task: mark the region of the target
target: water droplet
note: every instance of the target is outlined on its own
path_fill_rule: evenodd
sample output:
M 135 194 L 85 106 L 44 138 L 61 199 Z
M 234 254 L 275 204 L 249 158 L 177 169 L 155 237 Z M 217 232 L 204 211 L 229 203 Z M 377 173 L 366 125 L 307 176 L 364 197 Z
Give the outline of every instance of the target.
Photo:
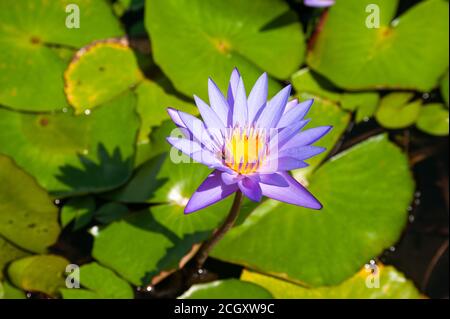
M 422 96 L 422 98 L 426 100 L 430 98 L 430 94 L 428 93 L 424 93 Z
M 58 205 L 62 202 L 58 199 L 55 199 L 54 202 L 55 205 Z
M 62 109 L 63 114 L 64 113 L 67 113 L 68 111 L 68 107 L 67 109 L 66 107 Z
M 408 218 L 409 222 L 412 223 L 415 221 L 415 217 L 412 215 L 411 214 Z
M 397 249 L 393 246 L 392 246 L 388 249 L 392 252 L 395 252 L 396 250 Z
M 91 110 L 90 109 L 86 109 L 84 112 L 85 115 L 90 115 L 91 114 Z
M 145 291 L 147 292 L 151 292 L 153 289 L 153 287 L 149 285 L 150 286 L 145 287 Z
M 88 230 L 88 231 L 92 236 L 97 237 L 99 234 L 99 227 L 97 226 L 93 226 L 93 227 Z

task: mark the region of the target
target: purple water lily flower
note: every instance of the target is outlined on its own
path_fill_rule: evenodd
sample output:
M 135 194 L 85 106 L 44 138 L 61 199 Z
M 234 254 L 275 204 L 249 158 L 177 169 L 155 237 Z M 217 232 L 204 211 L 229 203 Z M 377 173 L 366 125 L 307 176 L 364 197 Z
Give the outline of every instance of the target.
M 332 6 L 333 5 L 335 4 L 335 0 L 304 0 L 304 4 L 307 6 L 312 7 L 319 7 L 319 8 Z
M 310 121 L 304 119 L 314 100 L 310 100 L 300 103 L 295 99 L 288 102 L 292 86 L 287 86 L 268 101 L 268 78 L 266 73 L 260 76 L 247 97 L 242 78 L 237 69 L 233 69 L 226 99 L 214 82 L 209 78 L 208 86 L 210 106 L 196 96 L 194 97 L 203 121 L 189 114 L 170 108 L 167 112 L 184 133 L 184 138 L 174 137 L 166 138 L 170 144 L 196 161 L 215 169 L 200 186 L 190 199 L 185 208 L 185 213 L 191 213 L 213 204 L 239 190 L 252 201 L 259 201 L 265 196 L 288 203 L 313 209 L 322 209 L 320 202 L 287 172 L 288 171 L 309 166 L 303 161 L 325 151 L 324 148 L 311 145 L 331 130 L 331 126 L 323 126 L 300 131 Z

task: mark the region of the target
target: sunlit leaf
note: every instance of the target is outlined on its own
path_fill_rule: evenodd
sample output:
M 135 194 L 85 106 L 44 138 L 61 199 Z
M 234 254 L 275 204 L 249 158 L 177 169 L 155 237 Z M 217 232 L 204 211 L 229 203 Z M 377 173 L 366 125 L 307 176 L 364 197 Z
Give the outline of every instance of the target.
M 399 1 L 395 0 L 348 0 L 336 2 L 323 17 L 321 27 L 315 37 L 307 60 L 310 67 L 330 80 L 338 86 L 347 89 L 393 88 L 416 89 L 422 91 L 428 91 L 437 85 L 440 77 L 448 67 L 449 43 L 449 13 L 448 2 L 443 0 L 422 1 L 393 21 Z
M 407 208 L 412 197 L 414 185 L 408 166 L 408 161 L 398 148 L 391 144 L 383 134 L 370 139 L 336 156 L 317 170 L 312 176 L 308 188 L 322 203 L 324 207 L 321 211 L 314 211 L 269 200 L 257 207 L 243 223 L 230 231 L 212 252 L 214 257 L 295 281 L 315 286 L 338 284 L 356 272 L 366 262 L 397 241 L 407 219 Z
M 359 272 L 339 285 L 327 287 L 309 288 L 303 287 L 294 283 L 246 270 L 241 274 L 241 280 L 252 282 L 265 288 L 272 293 L 275 298 L 291 299 L 417 299 L 422 297 L 419 292 L 412 282 L 408 280 L 392 266 L 377 265 L 377 274 L 373 273 L 371 268 L 364 268 Z
M 54 47 L 64 46 L 73 51 L 95 40 L 119 36 L 123 35 L 122 28 L 105 0 L 65 0 L 59 1 L 37 0 L 2 0 L 0 6 L 0 103 L 15 109 L 31 111 L 41 111 L 60 110 L 68 105 L 64 93 L 63 73 L 67 62 Z M 75 12 L 73 6 L 78 6 L 80 18 L 80 28 L 71 28 Z
M 444 136 L 449 134 L 449 113 L 448 108 L 445 108 L 444 105 L 437 103 L 428 104 L 421 108 L 419 116 L 416 124 L 419 129 L 429 134 L 439 136 Z
M 238 67 L 246 79 L 248 88 L 262 72 L 266 71 L 275 78 L 288 78 L 303 61 L 305 47 L 301 26 L 295 14 L 284 1 L 276 0 L 243 1 L 239 0 L 204 1 L 200 0 L 171 0 L 165 1 L 147 0 L 145 21 L 152 43 L 153 54 L 157 63 L 172 81 L 177 89 L 189 96 L 195 93 L 206 98 L 206 79 L 210 76 L 215 80 L 221 89 L 225 91 L 229 76 L 233 67 Z M 273 93 L 279 87 L 276 82 L 270 81 L 270 87 Z
M 64 196 L 94 192 L 102 192 L 116 187 L 124 183 L 130 176 L 133 165 L 134 145 L 139 123 L 135 109 L 135 96 L 131 93 L 124 93 L 115 99 L 94 110 L 90 115 L 74 116 L 69 113 L 42 114 L 18 113 L 4 109 L 0 109 L 0 152 L 10 156 L 26 171 L 35 177 L 40 184 L 55 196 Z
M 230 279 L 226 280 L 222 280 L 204 284 L 196 284 L 180 297 L 182 299 L 273 299 L 272 295 L 267 290 L 256 284 L 235 279 Z
M 20 247 L 33 252 L 45 252 L 49 246 L 56 242 L 60 229 L 58 222 L 58 214 L 57 209 L 48 195 L 36 182 L 33 178 L 21 170 L 13 162 L 10 158 L 0 154 L 0 236 Z
M 80 267 L 80 283 L 83 288 L 61 289 L 61 293 L 64 299 L 132 299 L 134 296 L 131 286 L 124 280 L 117 276 L 114 272 L 107 268 L 101 266 L 97 263 L 90 263 Z
M 8 275 L 12 283 L 23 290 L 35 292 L 41 292 L 54 297 L 59 295 L 59 289 L 66 286 L 65 285 L 64 273 L 66 268 L 70 263 L 69 261 L 62 257 L 54 255 L 36 255 L 13 261 L 8 268 Z

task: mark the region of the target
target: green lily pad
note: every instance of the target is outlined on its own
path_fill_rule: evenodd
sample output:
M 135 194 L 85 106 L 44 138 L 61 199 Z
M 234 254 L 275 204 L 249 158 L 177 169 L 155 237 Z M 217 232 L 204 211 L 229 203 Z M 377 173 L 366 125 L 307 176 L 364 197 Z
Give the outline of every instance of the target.
M 20 247 L 33 252 L 45 252 L 49 246 L 56 242 L 60 231 L 57 208 L 48 195 L 36 182 L 33 178 L 18 168 L 10 158 L 0 154 L 0 235 L 9 241 Z
M 198 214 L 185 215 L 183 211 L 189 197 L 200 184 L 189 180 L 195 170 L 197 177 L 203 175 L 198 172 L 202 168 L 197 164 L 186 164 L 184 170 L 193 171 L 183 176 L 179 175 L 177 180 L 172 179 L 168 182 L 172 187 L 165 187 L 167 193 L 163 199 L 169 204 L 155 206 L 147 210 L 128 215 L 122 220 L 115 222 L 100 230 L 94 241 L 93 256 L 104 265 L 114 270 L 126 279 L 136 285 L 143 285 L 147 284 L 162 271 L 169 271 L 178 268 L 183 257 L 188 254 L 194 245 L 206 239 L 225 217 L 231 204 L 230 199 L 218 203 L 203 210 Z
M 65 196 L 110 190 L 123 184 L 130 176 L 133 165 L 134 147 L 139 121 L 134 109 L 135 103 L 135 96 L 131 93 L 125 93 L 120 96 L 96 109 L 90 115 L 76 116 L 68 113 L 40 114 L 19 113 L 4 109 L 0 109 L 0 152 L 10 156 L 26 171 L 35 177 L 40 184 L 55 196 Z
M 440 88 L 442 96 L 447 107 L 449 106 L 449 73 L 448 70 L 446 74 L 441 81 L 441 86 Z
M 341 97 L 341 93 L 331 84 L 322 78 L 319 80 L 319 76 L 307 68 L 303 68 L 292 75 L 291 82 L 298 94 L 302 94 L 307 93 L 313 96 L 319 97 L 336 103 L 340 101 Z
M 272 295 L 267 290 L 256 284 L 235 279 L 230 279 L 226 280 L 221 280 L 203 284 L 198 284 L 193 286 L 179 298 L 183 299 L 273 299 Z
M 0 236 L 0 284 L 3 279 L 4 279 L 4 275 L 3 271 L 4 271 L 6 266 L 11 262 L 15 260 L 26 256 L 30 254 L 12 244 Z
M 377 265 L 378 274 L 373 274 L 371 268 L 364 268 L 359 272 L 339 285 L 329 287 L 307 288 L 301 286 L 294 283 L 246 270 L 241 275 L 242 280 L 255 283 L 265 288 L 272 293 L 275 298 L 290 299 L 417 299 L 421 298 L 420 293 L 411 281 L 406 279 L 403 274 L 397 271 L 394 267 L 390 266 Z
M 0 281 L 0 299 L 24 299 L 26 298 L 25 293 L 21 290 L 16 288 L 6 281 Z
M 318 98 L 308 94 L 300 94 L 300 100 L 302 101 L 307 99 L 314 98 L 314 103 L 305 118 L 311 119 L 310 123 L 305 128 L 305 129 L 321 126 L 326 126 L 331 125 L 333 128 L 327 135 L 314 144 L 321 147 L 325 147 L 327 151 L 306 161 L 310 165 L 308 168 L 296 170 L 305 177 L 310 173 L 322 162 L 332 149 L 346 129 L 350 121 L 350 113 L 344 111 L 333 102 L 325 99 Z
M 150 35 L 155 60 L 171 80 L 176 88 L 187 95 L 197 94 L 202 98 L 207 96 L 205 79 L 211 76 L 222 90 L 226 90 L 230 72 L 237 66 L 247 81 L 247 89 L 264 70 L 276 78 L 287 79 L 303 61 L 305 48 L 302 28 L 295 14 L 284 1 L 276 0 L 243 1 L 235 0 L 204 1 L 200 0 L 173 0 L 163 1 L 147 0 L 146 7 L 145 25 Z M 270 80 L 269 89 L 274 92 L 281 87 L 274 81 Z
M 372 116 L 379 102 L 379 95 L 375 92 L 367 92 L 341 93 L 331 84 L 321 77 L 307 68 L 304 68 L 295 73 L 290 80 L 300 97 L 311 98 L 315 98 L 315 104 L 320 103 L 339 105 L 344 110 L 353 112 L 356 111 L 356 121 L 359 122 Z M 344 112 L 339 116 L 336 110 L 336 118 L 345 117 Z M 329 124 L 336 125 L 333 121 Z M 313 113 L 315 106 L 313 106 L 312 113 Z M 337 134 L 332 132 L 331 134 Z M 347 123 L 350 119 L 349 117 Z
M 62 257 L 54 255 L 36 255 L 17 260 L 11 263 L 8 269 L 8 275 L 14 285 L 22 290 L 36 292 L 41 292 L 53 297 L 59 296 L 59 289 L 66 286 L 64 276 L 66 267 L 71 263 L 69 261 Z
M 374 92 L 362 92 L 360 93 L 346 93 L 342 94 L 341 101 L 341 105 L 343 109 L 351 111 L 356 111 L 356 115 L 355 122 L 359 123 L 372 117 L 377 109 L 379 102 L 380 98 L 378 93 Z
M 449 11 L 448 2 L 443 0 L 431 0 L 421 2 L 410 9 L 401 16 L 393 21 L 399 1 L 395 0 L 348 0 L 336 2 L 323 18 L 322 26 L 315 39 L 307 58 L 308 65 L 340 87 L 349 89 L 393 88 L 414 89 L 422 91 L 429 91 L 437 85 L 440 77 L 448 67 L 449 45 Z M 372 12 L 373 4 L 379 8 L 380 27 L 372 27 L 373 17 L 377 12 Z
M 75 288 L 69 289 L 61 289 L 61 293 L 64 299 L 132 299 L 134 295 L 132 288 L 126 281 L 119 277 L 111 270 L 102 266 L 97 263 L 90 263 L 80 267 L 80 285 L 88 289 Z
M 449 112 L 448 108 L 445 108 L 444 105 L 437 103 L 428 104 L 421 108 L 419 116 L 416 124 L 419 129 L 429 134 L 439 136 L 445 136 L 449 134 Z
M 66 66 L 66 62 L 53 47 L 58 46 L 68 47 L 73 51 L 95 40 L 113 37 L 122 36 L 123 32 L 118 20 L 113 14 L 110 7 L 106 1 L 78 0 L 49 1 L 45 0 L 25 0 L 21 1 L 5 0 L 0 2 L 0 104 L 16 109 L 31 111 L 41 111 L 60 110 L 68 105 L 64 93 L 63 73 Z M 71 20 L 72 9 L 66 12 L 66 6 L 70 4 L 74 4 L 78 6 L 80 13 L 80 28 L 66 28 L 66 19 Z
M 212 256 L 226 261 L 244 265 L 250 268 L 311 286 L 336 285 L 357 272 L 363 264 L 397 241 L 407 221 L 407 209 L 413 195 L 414 183 L 409 170 L 407 158 L 399 149 L 389 142 L 385 134 L 370 139 L 332 158 L 315 172 L 310 180 L 309 189 L 322 203 L 324 207 L 321 211 L 314 211 L 299 207 L 269 200 L 258 206 L 242 224 L 232 229 L 216 247 L 212 252 Z
M 68 100 L 75 109 L 75 114 L 80 114 L 110 100 L 121 93 L 131 88 L 142 80 L 143 76 L 138 66 L 133 52 L 128 46 L 126 41 L 116 40 L 108 40 L 101 42 L 96 42 L 80 50 L 68 67 L 64 75 L 65 81 L 65 92 Z
M 415 123 L 419 115 L 422 105 L 422 101 L 418 99 L 413 101 L 410 100 L 414 97 L 414 93 L 404 92 L 396 92 L 387 95 L 381 99 L 380 104 L 375 116 L 378 122 L 383 126 L 389 129 L 398 129 L 407 127 Z
M 180 99 L 174 95 L 167 93 L 158 83 L 148 80 L 144 80 L 138 87 L 136 90 L 137 98 L 138 96 L 137 110 L 141 119 L 141 129 L 139 133 L 138 142 L 140 144 L 149 144 L 149 137 L 152 127 L 158 126 L 165 120 L 169 119 L 169 116 L 167 112 L 167 108 L 170 107 L 192 114 L 198 114 L 198 109 L 192 104 Z
M 162 166 L 168 156 L 165 153 L 152 158 L 140 166 L 135 170 L 133 175 L 127 184 L 103 196 L 106 197 L 105 198 L 125 203 L 144 203 L 153 197 L 153 195 L 156 190 L 164 181 L 160 179 L 158 183 L 157 177 Z
M 114 221 L 119 220 L 123 217 L 129 212 L 128 207 L 122 204 L 113 202 L 109 202 L 101 206 L 95 213 L 95 218 L 100 222 L 106 224 L 110 223 Z
M 61 211 L 61 225 L 65 228 L 70 222 L 74 221 L 73 230 L 78 230 L 84 227 L 91 222 L 95 208 L 95 199 L 89 195 L 84 197 L 78 197 L 70 199 L 67 203 L 65 203 Z

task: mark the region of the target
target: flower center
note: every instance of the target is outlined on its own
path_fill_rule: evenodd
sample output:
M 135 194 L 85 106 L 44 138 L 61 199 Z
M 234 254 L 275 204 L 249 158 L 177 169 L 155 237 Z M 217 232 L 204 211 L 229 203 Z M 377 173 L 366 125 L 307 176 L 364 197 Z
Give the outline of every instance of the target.
M 255 172 L 260 166 L 266 156 L 268 151 L 265 134 L 260 130 L 252 128 L 233 128 L 226 139 L 223 151 L 222 157 L 226 166 L 227 166 L 239 174 L 247 175 Z

